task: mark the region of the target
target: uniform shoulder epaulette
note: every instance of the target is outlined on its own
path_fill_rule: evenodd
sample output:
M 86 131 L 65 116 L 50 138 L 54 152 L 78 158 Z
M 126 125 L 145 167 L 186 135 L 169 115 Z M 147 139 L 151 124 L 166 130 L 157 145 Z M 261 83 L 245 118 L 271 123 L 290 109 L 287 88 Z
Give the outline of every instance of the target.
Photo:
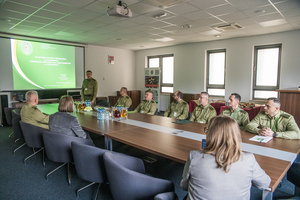
M 285 118 L 290 118 L 291 116 L 291 115 L 285 112 L 283 112 L 279 115 Z
M 214 107 L 210 105 L 209 108 L 211 110 L 215 110 L 215 108 Z
M 244 114 L 248 113 L 245 111 L 246 110 L 240 109 L 240 112 Z
M 183 105 L 184 103 L 185 105 L 189 103 L 185 102 L 187 101 L 183 101 Z
M 152 98 L 151 103 L 155 103 L 155 102 Z
M 126 98 L 130 98 L 127 94 L 125 97 Z

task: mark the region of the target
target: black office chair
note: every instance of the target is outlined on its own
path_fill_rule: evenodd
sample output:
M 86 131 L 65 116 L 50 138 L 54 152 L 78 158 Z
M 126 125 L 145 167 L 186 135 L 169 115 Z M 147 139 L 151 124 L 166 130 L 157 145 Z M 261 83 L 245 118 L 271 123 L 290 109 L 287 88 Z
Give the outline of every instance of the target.
M 128 109 L 128 111 L 133 111 L 133 105 L 131 105 Z
M 101 183 L 105 183 L 107 182 L 107 178 L 104 166 L 103 158 L 103 154 L 108 150 L 106 150 L 92 146 L 87 145 L 74 142 L 71 143 L 72 148 L 72 152 L 75 165 L 75 168 L 78 176 L 83 179 L 92 183 L 78 190 L 77 189 L 76 196 L 82 190 L 96 183 L 99 183 L 95 199 L 97 199 L 99 189 L 101 185 Z
M 96 100 L 96 106 L 109 107 L 110 107 L 110 103 L 106 101 L 102 100 Z
M 23 160 L 26 165 L 26 160 L 27 160 L 41 151 L 42 151 L 43 157 L 42 163 L 44 167 L 45 166 L 44 155 L 44 145 L 42 137 L 42 132 L 48 129 L 46 129 L 30 124 L 20 121 L 20 124 L 23 135 L 27 146 L 33 149 L 33 154 L 32 154 Z M 36 151 L 35 152 L 35 148 L 37 148 L 40 150 Z
M 11 126 L 12 126 L 12 113 L 11 113 L 14 108 L 11 108 L 5 107 L 4 110 L 5 117 L 8 125 Z M 13 133 L 12 131 L 9 135 L 10 138 Z
M 158 110 L 157 108 L 154 114 L 154 115 L 158 115 Z
M 174 184 L 170 181 L 152 177 L 145 174 L 144 162 L 140 159 L 123 154 L 109 151 L 105 152 L 103 158 L 111 192 L 114 200 L 131 200 L 140 199 L 147 200 L 154 199 L 156 195 L 163 193 L 167 193 L 171 192 L 173 197 L 171 200 L 178 198 L 174 192 Z M 166 194 L 169 198 L 171 196 Z
M 15 143 L 21 139 L 24 139 L 23 133 L 19 122 L 21 121 L 21 118 L 19 112 L 21 110 L 17 109 L 13 109 L 15 110 L 12 110 L 12 117 L 13 115 L 12 124 L 14 137 L 18 139 L 15 140 Z M 25 141 L 23 144 L 16 148 L 13 152 L 13 154 L 22 147 L 26 145 Z
M 94 146 L 93 141 L 89 139 L 85 139 L 77 137 L 71 136 L 66 135 L 53 132 L 47 130 L 42 133 L 46 154 L 49 160 L 54 162 L 63 163 L 63 164 L 58 167 L 50 172 L 46 175 L 46 179 L 48 179 L 48 176 L 60 168 L 67 164 L 68 166 L 68 183 L 70 186 L 71 182 L 71 176 L 69 168 L 69 163 L 74 161 L 73 160 L 73 159 L 71 147 L 71 142 L 75 142 L 88 145 Z
M 291 167 L 288 172 L 287 175 L 287 180 L 291 182 L 295 185 L 295 194 L 296 196 L 300 196 L 300 162 L 295 162 Z

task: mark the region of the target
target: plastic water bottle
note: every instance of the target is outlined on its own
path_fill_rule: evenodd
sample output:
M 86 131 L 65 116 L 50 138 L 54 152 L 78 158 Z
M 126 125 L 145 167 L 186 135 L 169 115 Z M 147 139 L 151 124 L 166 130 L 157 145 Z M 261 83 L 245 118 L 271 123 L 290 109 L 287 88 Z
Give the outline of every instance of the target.
M 98 108 L 98 112 L 97 117 L 98 120 L 102 120 L 101 112 L 101 108 Z
M 101 111 L 101 120 L 106 120 L 106 115 L 105 117 L 106 113 L 104 108 L 102 108 Z

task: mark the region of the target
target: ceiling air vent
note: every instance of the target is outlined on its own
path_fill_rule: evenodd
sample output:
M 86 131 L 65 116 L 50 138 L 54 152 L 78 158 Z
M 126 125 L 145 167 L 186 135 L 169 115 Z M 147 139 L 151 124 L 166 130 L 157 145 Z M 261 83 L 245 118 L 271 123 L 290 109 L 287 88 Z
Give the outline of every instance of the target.
M 180 3 L 190 1 L 188 0 L 140 0 L 138 1 L 146 3 L 157 6 L 164 9 L 165 8 L 176 5 Z
M 214 27 L 213 28 L 218 31 L 224 32 L 225 31 L 239 29 L 243 28 L 243 27 L 236 23 L 232 23 L 230 24 L 222 25 Z

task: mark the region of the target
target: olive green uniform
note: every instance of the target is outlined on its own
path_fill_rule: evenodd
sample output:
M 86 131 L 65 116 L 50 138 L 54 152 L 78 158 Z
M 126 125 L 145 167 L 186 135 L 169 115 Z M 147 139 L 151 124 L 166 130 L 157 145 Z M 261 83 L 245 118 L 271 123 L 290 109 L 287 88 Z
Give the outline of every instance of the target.
M 85 79 L 83 82 L 81 92 L 82 100 L 86 101 L 87 100 L 94 101 L 94 105 L 96 102 L 97 92 L 98 88 L 98 84 L 96 80 L 92 78 L 88 79 Z
M 156 113 L 157 106 L 156 102 L 154 100 L 146 101 L 148 100 L 143 100 L 134 111 L 134 112 L 143 113 L 151 115 L 154 115 L 155 111 Z
M 181 99 L 179 102 L 175 101 L 171 103 L 171 104 L 165 112 L 164 115 L 166 117 L 174 118 L 179 119 L 186 119 L 188 117 L 189 107 L 188 103 L 185 101 Z
M 235 110 L 234 112 L 232 108 L 227 108 L 222 111 L 221 115 L 226 115 L 232 117 L 234 119 L 235 119 L 239 126 L 241 130 L 245 130 L 246 125 L 249 123 L 249 118 L 248 113 L 244 110 L 240 108 L 237 108 L 236 112 Z
M 217 115 L 216 111 L 212 105 L 208 104 L 206 106 L 200 105 L 196 106 L 192 114 L 192 118 L 191 116 L 190 121 L 201 123 L 203 123 L 208 124 L 211 119 Z
M 41 127 L 45 129 L 49 129 L 48 122 L 49 124 L 49 116 L 45 114 L 44 114 L 35 106 L 28 103 L 26 103 L 22 108 L 20 112 L 21 120 L 23 122 L 34 125 L 35 126 Z
M 265 114 L 265 111 L 260 111 L 256 116 L 246 127 L 246 131 L 257 134 L 258 130 L 268 127 L 274 132 L 276 132 L 276 137 L 280 138 L 291 139 L 300 139 L 300 132 L 299 128 L 296 123 L 293 116 L 285 112 L 281 111 L 276 115 L 273 117 L 268 116 L 270 115 Z
M 131 99 L 128 95 L 123 95 L 125 96 L 121 96 L 117 101 L 115 105 L 115 106 L 119 105 L 122 106 L 129 108 L 132 104 L 132 100 Z

